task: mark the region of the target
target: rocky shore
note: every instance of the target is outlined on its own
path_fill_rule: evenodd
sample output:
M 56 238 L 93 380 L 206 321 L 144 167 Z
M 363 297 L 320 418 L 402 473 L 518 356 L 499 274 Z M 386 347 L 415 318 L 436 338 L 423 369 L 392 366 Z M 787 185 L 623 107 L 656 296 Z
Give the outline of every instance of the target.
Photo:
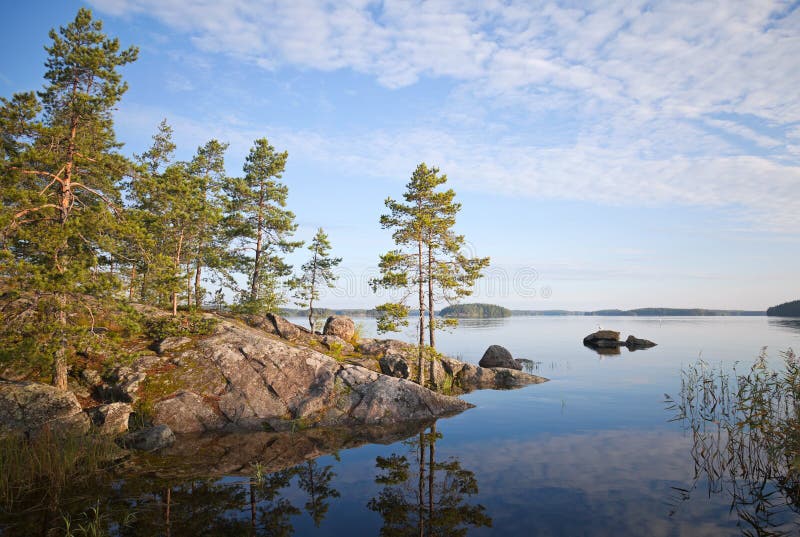
M 16 431 L 32 436 L 43 430 L 82 433 L 92 428 L 106 434 L 125 435 L 131 424 L 139 431 L 120 438 L 123 445 L 150 450 L 171 444 L 174 435 L 237 430 L 255 430 L 273 432 L 329 428 L 395 427 L 405 422 L 420 422 L 460 412 L 473 406 L 454 395 L 477 389 L 510 389 L 547 380 L 518 370 L 522 367 L 478 366 L 440 355 L 425 356 L 425 383 L 416 384 L 418 348 L 398 340 L 358 338 L 352 320 L 345 317 L 330 317 L 322 333 L 313 333 L 276 315 L 244 318 L 222 317 L 205 314 L 216 319 L 213 331 L 200 337 L 169 337 L 151 342 L 130 365 L 120 365 L 109 371 L 83 370 L 73 393 L 35 382 L 0 380 L 0 427 L 4 431 Z M 96 405 L 81 404 L 89 393 Z

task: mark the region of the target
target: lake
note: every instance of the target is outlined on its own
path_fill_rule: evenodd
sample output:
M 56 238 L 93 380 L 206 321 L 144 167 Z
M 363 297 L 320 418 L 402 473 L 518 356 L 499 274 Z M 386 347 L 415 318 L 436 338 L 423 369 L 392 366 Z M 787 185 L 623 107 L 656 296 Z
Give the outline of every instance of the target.
M 780 368 L 782 349 L 800 349 L 800 321 L 763 317 L 516 317 L 492 320 L 463 320 L 457 329 L 437 335 L 438 350 L 475 364 L 490 343 L 506 346 L 515 357 L 535 360 L 535 372 L 551 382 L 510 391 L 480 391 L 462 396 L 476 407 L 418 431 L 406 431 L 355 447 L 359 442 L 329 443 L 314 437 L 297 436 L 323 453 L 340 444 L 339 450 L 270 474 L 269 468 L 279 467 L 282 460 L 271 460 L 270 446 L 259 446 L 258 460 L 244 461 L 226 477 L 209 479 L 198 457 L 195 475 L 169 475 L 156 456 L 150 460 L 152 471 L 133 479 L 97 484 L 95 490 L 81 490 L 65 507 L 76 514 L 87 505 L 98 505 L 112 533 L 127 535 L 228 535 L 369 536 L 386 535 L 697 536 L 748 535 L 748 508 L 732 507 L 736 485 L 695 472 L 699 449 L 665 401 L 665 395 L 679 396 L 682 368 L 699 360 L 745 371 L 765 346 L 772 364 Z M 582 338 L 602 327 L 658 342 L 657 348 L 602 356 L 582 346 Z M 763 514 L 776 531 L 799 532 L 800 516 L 770 484 L 770 513 Z M 375 333 L 374 320 L 362 319 L 365 336 Z M 6 534 L 24 534 L 12 528 Z

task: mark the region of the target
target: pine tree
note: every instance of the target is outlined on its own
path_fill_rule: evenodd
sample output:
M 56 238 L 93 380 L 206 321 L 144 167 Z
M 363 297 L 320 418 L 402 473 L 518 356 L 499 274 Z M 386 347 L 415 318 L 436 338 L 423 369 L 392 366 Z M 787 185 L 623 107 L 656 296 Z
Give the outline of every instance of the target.
M 112 112 L 127 88 L 117 69 L 137 59 L 137 48 L 120 49 L 119 40 L 102 34 L 102 23 L 93 19 L 90 10 L 80 8 L 73 22 L 49 34 L 52 43 L 47 48 L 45 86 L 41 92 L 17 94 L 0 102 L 0 121 L 2 141 L 0 179 L 2 183 L 0 228 L 7 284 L 23 290 L 35 290 L 50 304 L 42 308 L 51 323 L 42 324 L 42 330 L 53 330 L 53 336 L 44 344 L 53 356 L 53 384 L 64 390 L 67 384 L 68 318 L 73 310 L 88 307 L 81 297 L 88 295 L 100 296 L 111 292 L 115 282 L 113 275 L 100 269 L 101 260 L 111 258 L 108 251 L 115 243 L 111 238 L 118 228 L 114 220 L 120 209 L 119 182 L 130 166 L 116 151 L 119 147 L 114 134 Z
M 393 230 L 393 239 L 399 248 L 381 256 L 379 266 L 381 277 L 372 281 L 373 288 L 402 289 L 404 293 L 398 302 L 391 302 L 377 307 L 380 314 L 378 325 L 379 331 L 395 331 L 408 324 L 406 317 L 409 310 L 404 301 L 416 290 L 419 307 L 418 336 L 419 340 L 417 381 L 422 384 L 425 349 L 425 319 L 427 310 L 428 324 L 428 345 L 435 349 L 435 328 L 439 324 L 435 317 L 435 302 L 442 297 L 449 301 L 470 294 L 473 285 L 489 262 L 489 258 L 469 258 L 462 253 L 465 238 L 452 232 L 460 205 L 454 202 L 455 192 L 451 189 L 444 191 L 436 189 L 447 182 L 447 175 L 440 175 L 438 168 L 429 168 L 422 162 L 414 171 L 404 194 L 405 204 L 388 198 L 385 203 L 390 213 L 380 217 L 382 228 Z M 431 368 L 431 384 L 433 387 L 433 369 Z
M 299 300 L 295 303 L 300 307 L 308 309 L 308 318 L 310 328 L 313 334 L 315 329 L 314 310 L 314 302 L 319 299 L 320 288 L 323 284 L 333 289 L 336 276 L 332 270 L 341 263 L 342 258 L 335 258 L 330 256 L 331 245 L 323 229 L 319 228 L 308 248 L 312 252 L 312 256 L 302 267 L 302 275 L 289 283 L 295 290 L 295 297 Z
M 223 226 L 223 216 L 228 203 L 223 194 L 230 179 L 226 177 L 224 166 L 224 154 L 228 147 L 228 143 L 222 143 L 216 140 L 210 140 L 203 146 L 199 147 L 195 156 L 188 166 L 198 194 L 198 206 L 194 215 L 195 231 L 192 245 L 194 269 L 194 308 L 201 308 L 205 292 L 202 286 L 202 273 L 204 267 L 219 271 L 225 269 L 227 258 L 228 235 Z M 187 292 L 190 296 L 191 282 L 187 280 Z M 187 307 L 192 308 L 191 301 L 187 300 Z
M 138 282 L 131 275 L 131 285 L 138 283 L 140 300 L 162 306 L 170 303 L 173 315 L 177 314 L 178 298 L 183 284 L 191 275 L 186 267 L 190 264 L 192 253 L 190 247 L 198 230 L 196 216 L 204 203 L 200 185 L 191 175 L 188 163 L 171 162 L 175 146 L 172 140 L 172 128 L 163 120 L 149 150 L 138 157 L 140 168 L 128 184 L 128 197 L 131 203 L 128 220 L 132 223 L 130 232 L 139 254 L 134 270 L 138 267 Z M 133 286 L 128 295 L 133 296 Z
M 301 246 L 302 242 L 290 240 L 297 227 L 294 221 L 295 215 L 287 209 L 288 188 L 280 182 L 288 155 L 286 151 L 278 153 L 265 137 L 254 142 L 243 169 L 246 176 L 230 180 L 226 187 L 229 200 L 227 223 L 230 238 L 234 243 L 233 249 L 236 254 L 238 270 L 246 275 L 249 287 L 240 290 L 240 306 L 244 311 L 254 312 L 276 311 L 283 300 L 279 285 L 291 272 L 291 266 L 286 264 L 282 256 Z

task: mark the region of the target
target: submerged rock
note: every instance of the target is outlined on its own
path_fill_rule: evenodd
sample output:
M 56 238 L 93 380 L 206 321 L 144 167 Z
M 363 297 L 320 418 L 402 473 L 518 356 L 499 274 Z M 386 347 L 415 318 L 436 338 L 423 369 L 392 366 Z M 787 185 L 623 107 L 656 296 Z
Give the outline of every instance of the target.
M 28 381 L 10 381 L 0 380 L 0 432 L 13 431 L 34 434 L 45 431 L 68 434 L 83 434 L 90 428 L 90 419 L 83 411 L 74 393 L 40 383 Z
M 522 370 L 522 366 L 516 362 L 510 352 L 505 348 L 499 345 L 490 345 L 479 362 L 480 367 L 486 367 L 490 368 L 499 367 L 518 370 Z

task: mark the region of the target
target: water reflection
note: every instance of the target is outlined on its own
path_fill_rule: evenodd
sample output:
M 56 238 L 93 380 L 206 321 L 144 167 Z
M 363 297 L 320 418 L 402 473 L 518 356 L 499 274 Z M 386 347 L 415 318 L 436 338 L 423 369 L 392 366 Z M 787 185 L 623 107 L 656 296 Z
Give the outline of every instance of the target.
M 709 495 L 723 495 L 729 499 L 731 513 L 735 513 L 743 535 L 774 536 L 796 535 L 800 527 L 796 517 L 800 510 L 800 364 L 792 352 L 786 352 L 785 369 L 780 373 L 769 369 L 764 352 L 747 373 L 739 374 L 734 367 L 730 372 L 721 367 L 710 367 L 702 361 L 685 369 L 682 374 L 682 386 L 678 398 L 667 397 L 668 408 L 674 413 L 673 421 L 679 421 L 691 435 L 692 443 L 690 455 L 694 465 L 694 479 L 684 487 L 674 487 L 671 516 L 700 489 Z
M 314 429 L 292 433 L 242 432 L 181 438 L 173 447 L 159 454 L 140 454 L 118 463 L 105 471 L 74 483 L 58 484 L 57 494 L 50 494 L 46 488 L 38 488 L 31 497 L 15 498 L 11 504 L 0 506 L 0 534 L 5 537 L 39 535 L 84 535 L 82 528 L 91 528 L 91 534 L 128 536 L 237 535 L 294 535 L 293 518 L 305 512 L 315 527 L 321 527 L 331 505 L 341 494 L 334 485 L 336 475 L 332 465 L 319 464 L 317 457 L 368 443 L 394 443 L 427 428 L 430 422 L 402 424 L 390 427 L 366 427 L 356 431 L 345 429 Z
M 468 498 L 478 493 L 477 481 L 473 472 L 463 468 L 457 459 L 452 458 L 442 461 L 436 461 L 435 444 L 442 436 L 433 424 L 427 432 L 420 432 L 418 438 L 403 443 L 408 448 L 406 454 L 392 453 L 389 457 L 376 457 L 376 466 L 380 472 L 375 481 L 383 487 L 378 495 L 368 502 L 369 509 L 380 514 L 384 521 L 379 534 L 386 537 L 417 536 L 465 536 L 470 527 L 491 527 L 492 521 L 481 504 L 469 504 Z
M 796 318 L 768 318 L 768 324 L 771 326 L 780 328 L 785 329 L 789 331 L 800 332 L 800 319 Z

